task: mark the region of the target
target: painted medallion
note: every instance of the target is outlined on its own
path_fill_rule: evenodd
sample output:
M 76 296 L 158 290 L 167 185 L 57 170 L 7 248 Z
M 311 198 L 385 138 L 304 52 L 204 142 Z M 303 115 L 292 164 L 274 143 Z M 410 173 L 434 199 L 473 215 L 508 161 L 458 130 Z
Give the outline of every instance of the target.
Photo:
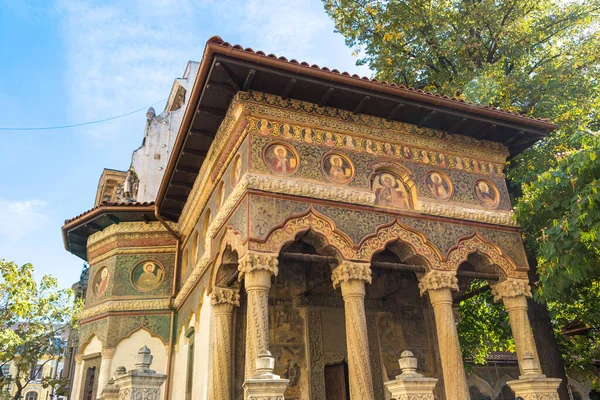
M 268 146 L 264 151 L 263 160 L 270 170 L 279 175 L 288 175 L 296 171 L 299 165 L 298 158 L 296 151 L 286 144 L 280 143 L 275 143 Z
M 376 204 L 388 207 L 403 209 L 408 209 L 412 208 L 411 205 L 410 192 L 404 183 L 396 175 L 389 172 L 383 172 L 376 175 L 373 181 L 373 188 L 375 195 Z
M 139 263 L 133 268 L 131 276 L 131 282 L 136 289 L 143 292 L 147 292 L 156 289 L 164 279 L 165 272 L 163 267 L 158 262 L 147 260 Z
M 453 188 L 450 179 L 446 175 L 439 171 L 434 170 L 427 173 L 425 178 L 425 182 L 426 186 L 436 200 L 446 200 L 450 198 L 453 192 Z
M 273 128 L 271 123 L 265 119 L 263 119 L 259 121 L 258 120 L 257 125 L 258 131 L 263 135 L 267 135 L 271 134 Z
M 487 180 L 482 179 L 475 182 L 474 189 L 475 194 L 477 198 L 483 206 L 490 208 L 494 208 L 498 206 L 499 200 L 499 192 L 497 188 L 494 184 Z
M 101 267 L 97 272 L 94 278 L 93 285 L 93 292 L 96 297 L 101 297 L 106 292 L 110 279 L 110 275 L 109 271 L 107 267 Z
M 337 153 L 327 153 L 322 160 L 322 169 L 327 178 L 336 183 L 345 184 L 351 181 L 354 176 L 354 166 L 351 160 L 347 156 Z

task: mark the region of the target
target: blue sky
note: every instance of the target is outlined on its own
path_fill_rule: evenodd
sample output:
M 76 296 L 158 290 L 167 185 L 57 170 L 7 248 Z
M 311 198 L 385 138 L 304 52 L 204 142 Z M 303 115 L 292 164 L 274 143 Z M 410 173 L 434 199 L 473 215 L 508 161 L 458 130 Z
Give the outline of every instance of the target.
M 155 108 L 161 110 L 175 78 L 181 76 L 188 60 L 200 61 L 206 40 L 217 34 L 227 41 L 271 53 L 364 75 L 371 75 L 365 67 L 356 67 L 354 58 L 318 0 L 138 0 L 116 1 L 56 0 L 0 0 L 0 127 L 45 127 L 79 123 L 115 116 L 160 102 Z M 128 169 L 132 151 L 141 144 L 146 113 L 141 112 L 114 121 L 64 130 L 28 131 L 0 131 L 0 258 L 34 264 L 38 275 L 51 274 L 57 277 L 62 286 L 69 286 L 78 279 L 83 261 L 64 250 L 60 228 L 65 220 L 92 208 L 98 180 L 103 168 Z

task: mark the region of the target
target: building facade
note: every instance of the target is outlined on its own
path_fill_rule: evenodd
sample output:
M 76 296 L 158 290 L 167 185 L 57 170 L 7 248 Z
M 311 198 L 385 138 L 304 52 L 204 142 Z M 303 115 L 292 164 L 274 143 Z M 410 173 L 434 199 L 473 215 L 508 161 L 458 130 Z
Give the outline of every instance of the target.
M 159 123 L 172 121 L 168 133 L 153 140 L 147 135 L 128 172 L 105 170 L 100 182 L 95 208 L 65 223 L 63 230 L 66 248 L 89 262 L 90 270 L 85 306 L 80 318 L 79 342 L 72 396 L 74 400 L 97 398 L 118 367 L 133 368 L 132 357 L 144 344 L 153 352 L 153 369 L 168 376 L 161 395 L 166 399 L 248 399 L 252 379 L 261 373 L 255 362 L 270 351 L 275 362 L 274 372 L 285 385 L 285 399 L 391 399 L 386 383 L 400 374 L 398 360 L 405 349 L 413 352 L 423 375 L 439 379 L 433 393 L 436 399 L 459 400 L 481 395 L 496 399 L 515 398 L 507 383 L 529 373 L 543 380 L 527 315 L 528 266 L 519 228 L 513 220 L 504 173 L 504 162 L 556 128 L 549 122 L 466 103 L 230 45 L 216 37 L 209 40 L 201 64 L 191 63 L 194 73 L 172 92 L 169 104 L 180 102 L 173 112 L 168 106 Z M 466 376 L 458 340 L 453 299 L 474 278 L 488 280 L 496 298 L 507 308 L 517 351 L 511 363 L 494 362 L 496 374 L 484 371 Z M 148 110 L 148 133 L 158 117 Z

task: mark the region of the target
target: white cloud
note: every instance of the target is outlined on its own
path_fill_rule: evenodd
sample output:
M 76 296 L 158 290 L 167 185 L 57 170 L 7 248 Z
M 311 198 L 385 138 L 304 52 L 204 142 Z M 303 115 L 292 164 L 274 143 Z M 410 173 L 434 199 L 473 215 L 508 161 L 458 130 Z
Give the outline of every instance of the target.
M 71 122 L 82 122 L 117 115 L 143 107 L 167 97 L 174 78 L 181 75 L 189 58 L 199 61 L 207 39 L 215 33 L 232 42 L 238 41 L 244 46 L 333 68 L 357 70 L 341 36 L 333 33 L 333 23 L 325 13 L 319 0 L 153 0 L 101 1 L 57 0 L 64 19 L 63 28 L 67 51 L 67 67 L 65 73 L 71 100 Z M 87 131 L 101 144 L 121 142 L 125 136 L 131 141 L 141 140 L 144 119 L 139 115 L 87 127 Z
M 18 201 L 13 201 L 0 198 L 0 237 L 3 237 L 9 241 L 17 241 L 28 234 L 41 228 L 47 220 L 47 203 L 37 199 Z

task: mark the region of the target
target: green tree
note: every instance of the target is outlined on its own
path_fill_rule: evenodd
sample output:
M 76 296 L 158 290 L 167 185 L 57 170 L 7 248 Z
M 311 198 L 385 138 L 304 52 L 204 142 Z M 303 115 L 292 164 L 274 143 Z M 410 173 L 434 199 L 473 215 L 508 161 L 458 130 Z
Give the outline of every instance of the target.
M 14 389 L 13 399 L 18 400 L 22 395 L 24 388 L 36 378 L 32 373 L 34 367 L 58 360 L 62 357 L 62 342 L 59 337 L 74 323 L 74 318 L 80 307 L 80 303 L 74 302 L 71 289 L 59 289 L 57 279 L 47 275 L 37 282 L 33 278 L 33 267 L 30 263 L 19 266 L 13 262 L 0 260 L 0 366 L 12 365 L 10 374 L 5 375 L 0 371 L 0 391 L 8 385 L 13 385 Z M 39 378 L 44 386 L 60 387 L 64 382 L 58 378 L 47 376 Z
M 542 118 L 549 118 L 561 127 L 554 134 L 510 160 L 508 172 L 518 221 L 525 231 L 526 246 L 532 267 L 530 279 L 537 284 L 536 300 L 549 306 L 530 302 L 530 313 L 538 345 L 545 350 L 540 356 L 545 372 L 552 376 L 565 377 L 556 343 L 556 339 L 560 342 L 567 365 L 579 371 L 588 364 L 593 354 L 589 350 L 598 334 L 599 322 L 596 299 L 600 276 L 597 233 L 600 219 L 596 177 L 600 176 L 595 156 L 600 153 L 597 137 L 589 133 L 599 128 L 600 90 L 600 0 L 465 0 L 443 1 L 407 0 L 323 0 L 326 12 L 332 17 L 336 27 L 359 57 L 358 64 L 367 64 L 379 79 Z M 495 346 L 511 346 L 480 327 L 502 325 L 501 314 L 487 313 L 489 324 L 462 324 L 463 346 L 471 349 L 477 359 Z M 586 322 L 591 328 L 587 335 L 571 339 L 560 335 L 564 324 L 574 320 Z M 470 318 L 492 303 L 484 297 L 467 301 L 460 308 Z M 569 399 L 563 384 L 560 399 Z M 555 338 L 549 321 L 553 321 Z

